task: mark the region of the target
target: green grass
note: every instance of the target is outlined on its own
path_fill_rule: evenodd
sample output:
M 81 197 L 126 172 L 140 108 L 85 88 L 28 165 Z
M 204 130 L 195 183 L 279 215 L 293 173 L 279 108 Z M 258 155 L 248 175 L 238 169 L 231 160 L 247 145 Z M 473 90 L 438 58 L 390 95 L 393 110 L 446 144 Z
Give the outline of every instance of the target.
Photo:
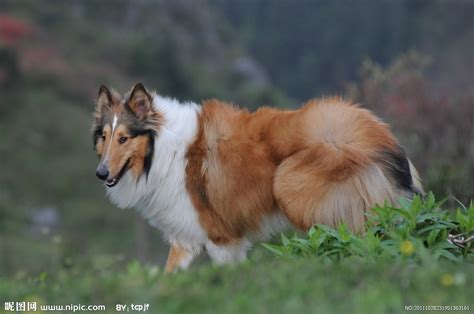
M 155 313 L 360 313 L 404 312 L 404 305 L 467 305 L 474 306 L 474 266 L 470 264 L 456 264 L 445 261 L 421 266 L 411 262 L 389 262 L 369 263 L 361 261 L 325 262 L 318 258 L 286 258 L 270 257 L 258 250 L 248 262 L 236 266 L 214 267 L 210 265 L 197 266 L 189 271 L 171 275 L 164 274 L 155 266 L 145 266 L 134 262 L 123 268 L 108 267 L 100 268 L 73 268 L 49 275 L 44 273 L 32 278 L 22 278 L 0 279 L 0 300 L 34 300 L 42 304 L 67 304 L 71 303 L 94 304 L 105 304 L 109 313 L 115 312 L 115 304 L 150 304 L 150 312 Z

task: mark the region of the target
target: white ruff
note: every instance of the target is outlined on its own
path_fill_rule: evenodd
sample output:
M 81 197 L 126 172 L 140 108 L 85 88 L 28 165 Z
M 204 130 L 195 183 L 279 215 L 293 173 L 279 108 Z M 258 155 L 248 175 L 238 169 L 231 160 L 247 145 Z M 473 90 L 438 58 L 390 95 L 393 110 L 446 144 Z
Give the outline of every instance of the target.
M 199 223 L 197 212 L 192 203 L 186 187 L 185 176 L 186 159 L 185 155 L 189 146 L 195 138 L 198 128 L 197 118 L 201 108 L 196 103 L 187 103 L 181 104 L 177 100 L 154 95 L 153 104 L 155 109 L 163 115 L 164 121 L 158 132 L 155 140 L 153 161 L 147 180 L 143 174 L 138 182 L 128 171 L 114 188 L 107 188 L 107 194 L 113 203 L 122 208 L 134 207 L 154 226 L 160 229 L 163 233 L 165 238 L 172 244 L 178 244 L 190 251 L 196 251 L 208 241 L 207 235 Z

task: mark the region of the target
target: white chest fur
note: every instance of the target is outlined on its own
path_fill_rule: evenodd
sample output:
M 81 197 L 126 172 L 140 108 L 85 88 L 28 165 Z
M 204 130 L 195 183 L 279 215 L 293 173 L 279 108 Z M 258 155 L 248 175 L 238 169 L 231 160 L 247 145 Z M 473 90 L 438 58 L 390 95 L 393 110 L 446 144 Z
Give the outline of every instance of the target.
M 203 245 L 207 240 L 207 235 L 200 225 L 197 214 L 186 188 L 185 174 L 186 162 L 185 155 L 189 145 L 194 140 L 198 127 L 197 120 L 200 107 L 195 104 L 180 104 L 176 100 L 162 97 L 155 95 L 153 105 L 164 117 L 164 122 L 155 140 L 155 147 L 152 165 L 147 181 L 144 175 L 137 182 L 130 173 L 126 173 L 120 182 L 114 187 L 107 190 L 107 194 L 115 205 L 123 208 L 134 207 L 153 225 L 162 231 L 166 239 L 172 243 L 178 243 L 185 247 Z

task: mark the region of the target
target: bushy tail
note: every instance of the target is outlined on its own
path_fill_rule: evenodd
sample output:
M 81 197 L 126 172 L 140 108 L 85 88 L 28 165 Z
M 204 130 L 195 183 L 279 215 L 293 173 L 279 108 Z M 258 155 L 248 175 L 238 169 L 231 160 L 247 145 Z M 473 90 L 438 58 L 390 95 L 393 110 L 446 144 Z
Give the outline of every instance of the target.
M 399 197 L 410 197 L 415 193 L 422 193 L 422 188 L 416 171 L 404 154 L 402 149 L 398 147 L 394 150 L 382 152 L 379 158 L 374 159 L 366 157 L 364 153 L 350 146 L 339 146 L 336 150 L 329 145 L 322 145 L 318 147 L 309 148 L 297 153 L 286 159 L 277 169 L 274 182 L 274 192 L 280 207 L 291 221 L 297 226 L 303 229 L 307 229 L 317 223 L 335 226 L 342 222 L 346 223 L 352 231 L 360 231 L 364 225 L 366 218 L 365 213 L 377 204 L 383 205 L 385 202 L 396 203 Z

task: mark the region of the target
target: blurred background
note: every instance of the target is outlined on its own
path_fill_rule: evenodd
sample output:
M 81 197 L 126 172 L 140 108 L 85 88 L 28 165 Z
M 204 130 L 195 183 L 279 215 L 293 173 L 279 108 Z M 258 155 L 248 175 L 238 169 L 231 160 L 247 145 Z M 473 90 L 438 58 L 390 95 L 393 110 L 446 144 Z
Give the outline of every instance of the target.
M 142 261 L 162 264 L 168 252 L 157 230 L 151 228 L 133 211 L 114 208 L 105 197 L 103 184 L 95 177 L 96 158 L 90 134 L 91 116 L 98 87 L 104 83 L 123 92 L 139 81 L 160 94 L 196 101 L 215 97 L 252 109 L 265 105 L 296 109 L 309 98 L 336 95 L 352 98 L 388 121 L 419 169 L 427 190 L 433 190 L 439 197 L 450 196 L 466 203 L 472 198 L 474 142 L 474 2 L 469 0 L 329 1 L 254 0 L 172 1 L 116 0 L 25 1 L 0 0 L 0 276 L 34 273 L 71 267 L 77 263 L 92 263 L 100 267 L 137 258 Z

